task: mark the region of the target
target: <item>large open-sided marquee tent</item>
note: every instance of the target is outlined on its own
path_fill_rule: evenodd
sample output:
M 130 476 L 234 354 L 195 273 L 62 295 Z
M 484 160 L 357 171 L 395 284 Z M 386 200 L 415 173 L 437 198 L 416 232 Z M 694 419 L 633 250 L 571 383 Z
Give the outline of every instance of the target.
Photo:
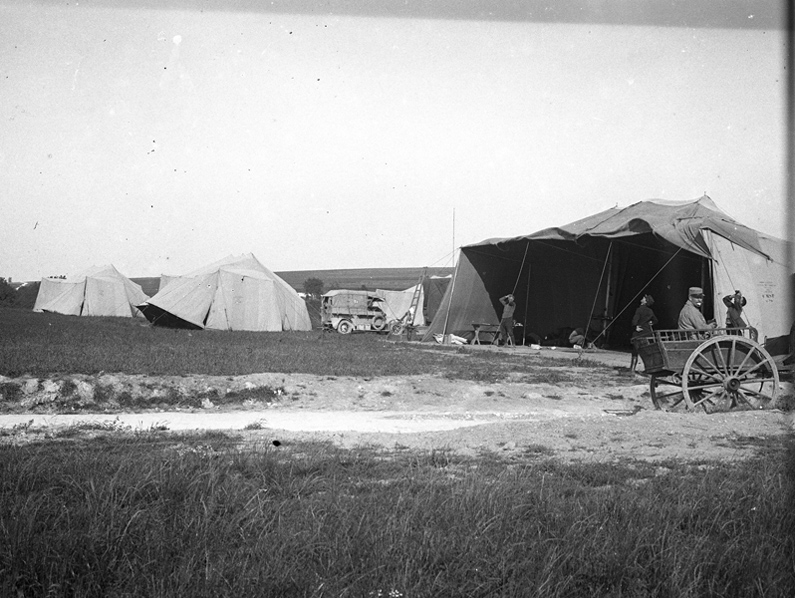
M 461 248 L 455 273 L 433 321 L 423 340 L 433 340 L 435 335 L 471 336 L 474 324 L 498 324 L 502 309 L 498 298 L 512 292 L 516 298 L 515 320 L 523 324 L 516 334 L 528 338 L 531 332 L 541 338 L 567 328 L 588 328 L 591 336 L 614 348 L 630 347 L 632 317 L 642 295 L 649 292 L 655 299 L 654 310 L 660 320 L 657 329 L 676 328 L 678 314 L 687 298 L 688 287 L 699 286 L 705 290 L 704 314 L 723 325 L 726 313 L 721 298 L 739 288 L 749 299 L 744 314 L 747 323 L 759 330 L 759 339 L 777 354 L 785 350 L 792 321 L 789 299 L 793 278 L 788 261 L 788 242 L 760 233 L 739 223 L 720 210 L 708 196 L 683 202 L 656 200 L 641 201 L 625 208 L 612 208 L 564 226 L 546 229 L 526 236 L 489 239 Z

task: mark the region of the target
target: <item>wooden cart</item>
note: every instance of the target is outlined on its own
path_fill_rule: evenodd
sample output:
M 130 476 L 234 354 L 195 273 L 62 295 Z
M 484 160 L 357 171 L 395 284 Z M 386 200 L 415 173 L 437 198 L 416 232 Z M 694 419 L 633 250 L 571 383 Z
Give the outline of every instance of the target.
M 650 375 L 650 394 L 656 408 L 669 411 L 681 411 L 702 409 L 707 412 L 749 408 L 760 409 L 773 405 L 779 390 L 779 370 L 773 358 L 757 341 L 757 331 L 752 328 L 713 328 L 702 330 L 655 330 L 652 336 L 635 339 L 636 347 L 645 367 L 645 373 Z

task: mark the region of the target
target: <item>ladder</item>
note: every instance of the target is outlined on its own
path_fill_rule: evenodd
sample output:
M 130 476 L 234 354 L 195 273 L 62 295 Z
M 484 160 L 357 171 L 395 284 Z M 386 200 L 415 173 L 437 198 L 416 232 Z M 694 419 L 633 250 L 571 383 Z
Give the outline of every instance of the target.
M 423 284 L 427 273 L 427 266 L 422 271 L 419 281 L 414 290 L 409 308 L 403 316 L 392 325 L 391 330 L 391 334 L 397 336 L 402 335 L 405 331 L 408 337 L 414 328 L 416 310 L 421 307 L 419 303 L 423 288 Z

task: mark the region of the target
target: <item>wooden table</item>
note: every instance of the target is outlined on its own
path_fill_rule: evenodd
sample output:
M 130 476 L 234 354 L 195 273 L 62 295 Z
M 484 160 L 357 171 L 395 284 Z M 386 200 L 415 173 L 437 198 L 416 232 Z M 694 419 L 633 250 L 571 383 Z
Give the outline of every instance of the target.
M 487 323 L 474 323 L 472 324 L 474 335 L 471 345 L 481 345 L 480 332 L 493 333 L 497 333 L 499 330 L 499 325 Z M 495 334 L 493 339 L 490 344 L 497 344 L 499 340 L 499 336 Z

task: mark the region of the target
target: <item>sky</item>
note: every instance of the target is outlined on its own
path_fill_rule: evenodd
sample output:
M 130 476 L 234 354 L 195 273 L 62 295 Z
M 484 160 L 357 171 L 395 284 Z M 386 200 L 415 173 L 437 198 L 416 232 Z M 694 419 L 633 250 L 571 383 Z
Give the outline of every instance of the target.
M 0 199 L 0 276 L 18 281 L 78 273 L 96 265 L 112 264 L 129 278 L 186 273 L 231 254 L 252 253 L 271 270 L 452 266 L 457 247 L 488 238 L 518 236 L 647 199 L 692 200 L 706 193 L 730 216 L 764 233 L 783 238 L 786 233 L 786 42 L 784 5 L 774 0 L 665 2 L 612 0 L 559 3 L 471 0 L 442 3 L 352 0 L 219 1 L 0 1 Z

